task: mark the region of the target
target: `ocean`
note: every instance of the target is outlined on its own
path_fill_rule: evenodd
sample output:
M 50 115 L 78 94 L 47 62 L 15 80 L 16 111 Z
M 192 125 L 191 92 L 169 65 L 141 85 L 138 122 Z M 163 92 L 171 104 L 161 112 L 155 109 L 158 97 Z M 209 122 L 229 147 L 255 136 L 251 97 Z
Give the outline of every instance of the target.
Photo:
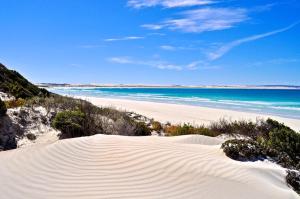
M 213 88 L 114 88 L 74 88 L 59 87 L 47 89 L 50 91 L 58 94 L 76 96 L 85 96 L 106 98 L 123 99 L 158 102 L 190 105 L 217 108 L 250 112 L 274 115 L 290 118 L 300 119 L 300 90 L 286 89 L 245 89 Z

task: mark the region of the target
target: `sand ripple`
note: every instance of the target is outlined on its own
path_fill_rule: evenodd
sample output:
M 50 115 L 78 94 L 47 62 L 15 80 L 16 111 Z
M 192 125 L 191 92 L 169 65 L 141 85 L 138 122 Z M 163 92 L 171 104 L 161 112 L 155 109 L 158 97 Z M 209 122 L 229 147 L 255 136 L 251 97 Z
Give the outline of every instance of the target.
M 230 199 L 263 199 L 267 198 L 278 199 L 288 199 L 299 198 L 297 194 L 287 187 L 284 180 L 285 171 L 275 165 L 260 162 L 252 163 L 236 162 L 226 157 L 220 149 L 221 140 L 198 135 L 174 137 L 130 137 L 99 135 L 95 136 L 61 141 L 49 145 L 32 147 L 0 153 L 0 187 L 1 193 L 0 198 L 18 199 L 31 198 L 43 199 L 52 198 L 137 198 L 177 198 Z

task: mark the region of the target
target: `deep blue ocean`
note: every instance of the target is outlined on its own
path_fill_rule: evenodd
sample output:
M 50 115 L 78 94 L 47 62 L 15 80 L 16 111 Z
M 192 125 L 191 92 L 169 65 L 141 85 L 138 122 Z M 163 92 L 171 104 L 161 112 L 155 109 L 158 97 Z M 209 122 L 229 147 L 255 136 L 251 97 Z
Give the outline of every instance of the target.
M 88 96 L 106 98 L 124 99 L 159 102 L 191 105 L 198 106 L 218 108 L 251 112 L 276 115 L 284 117 L 300 119 L 300 90 L 274 89 L 232 89 L 224 88 L 226 89 L 218 88 L 51 88 L 49 90 L 55 93 L 74 96 Z

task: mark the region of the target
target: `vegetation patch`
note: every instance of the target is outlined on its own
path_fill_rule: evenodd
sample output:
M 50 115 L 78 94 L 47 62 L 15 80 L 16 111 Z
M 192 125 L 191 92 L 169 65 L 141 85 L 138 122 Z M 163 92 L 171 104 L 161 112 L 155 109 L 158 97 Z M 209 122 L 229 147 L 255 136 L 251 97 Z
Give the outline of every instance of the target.
M 182 125 L 167 125 L 164 129 L 165 134 L 168 136 L 177 136 L 182 135 L 197 134 L 201 135 L 212 136 L 213 137 L 218 135 L 217 133 L 210 129 L 203 126 L 200 126 L 196 127 L 189 124 L 186 124 Z
M 5 104 L 0 98 L 0 117 L 6 115 L 7 109 Z
M 62 111 L 64 112 L 59 112 L 55 117 L 52 123 L 52 126 L 57 129 L 61 131 L 60 138 L 62 139 L 69 138 L 80 137 L 85 135 L 84 123 L 85 119 L 85 114 L 80 111 Z
M 299 194 L 300 194 L 300 172 L 298 171 L 299 172 L 295 171 L 289 171 L 291 170 L 287 171 L 287 174 L 286 179 L 288 184 Z
M 5 101 L 5 104 L 7 108 L 15 108 L 24 106 L 26 104 L 26 100 L 22 99 L 23 98 L 18 98 L 18 99 L 7 101 Z
M 0 63 L 0 91 L 3 92 L 8 93 L 12 95 L 17 98 L 21 98 L 25 99 L 26 98 L 30 98 L 36 96 L 48 96 L 51 94 L 45 89 L 41 89 L 31 83 L 27 80 L 21 75 L 17 72 L 16 71 L 7 69 L 5 66 Z
M 161 132 L 159 131 L 163 130 L 163 127 L 161 123 L 157 121 L 152 121 L 151 126 L 154 131 Z
M 252 161 L 261 160 L 266 158 L 266 155 L 263 147 L 259 145 L 256 141 L 250 140 L 240 140 L 236 139 L 234 140 L 230 140 L 223 143 L 221 147 L 226 155 L 231 158 L 235 160 L 244 161 Z
M 136 136 L 147 136 L 151 135 L 151 131 L 149 127 L 143 122 L 138 122 L 137 124 L 136 122 L 134 134 Z
M 229 140 L 223 143 L 221 147 L 224 151 L 227 156 L 235 160 L 244 161 L 254 161 L 259 160 L 268 159 L 288 169 L 286 179 L 287 183 L 297 192 L 300 193 L 300 177 L 299 173 L 300 167 L 300 134 L 294 131 L 285 125 L 274 120 L 269 119 L 265 122 L 263 122 L 261 126 L 256 126 L 255 129 L 260 129 L 252 137 L 247 140 Z

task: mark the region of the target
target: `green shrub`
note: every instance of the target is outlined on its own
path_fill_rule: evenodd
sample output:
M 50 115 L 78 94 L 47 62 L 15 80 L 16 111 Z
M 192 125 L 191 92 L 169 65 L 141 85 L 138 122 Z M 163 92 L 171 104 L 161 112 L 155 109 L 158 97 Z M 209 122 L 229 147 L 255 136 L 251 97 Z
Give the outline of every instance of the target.
M 240 140 L 237 139 L 233 140 L 229 140 L 223 143 L 221 147 L 226 155 L 232 159 L 242 161 L 253 161 L 266 158 L 265 151 L 262 146 L 258 145 L 260 144 L 255 141 L 251 140 Z
M 151 124 L 153 130 L 159 132 L 163 129 L 163 128 L 160 122 L 156 121 L 153 121 Z
M 269 140 L 266 142 L 268 147 L 287 153 L 293 160 L 299 162 L 300 160 L 300 134 L 288 128 L 276 128 L 275 130 L 270 132 L 269 135 Z
M 6 115 L 7 109 L 5 104 L 0 98 L 0 116 L 2 116 Z
M 85 134 L 85 130 L 84 126 L 85 116 L 81 111 L 65 111 L 57 113 L 52 123 L 52 126 L 57 129 L 61 131 L 60 139 L 71 138 L 84 136 Z
M 220 120 L 216 122 L 212 122 L 210 126 L 209 127 L 211 130 L 219 134 L 236 135 L 243 135 L 249 137 L 256 137 L 257 134 L 259 134 L 258 129 L 257 130 L 258 123 L 254 123 L 251 121 L 239 120 L 241 121 L 230 121 L 223 119 Z
M 288 170 L 287 173 L 288 173 L 286 177 L 286 180 L 289 185 L 299 194 L 300 194 L 300 173 L 295 171 L 292 171 Z
M 151 135 L 151 131 L 147 125 L 143 122 L 139 122 L 135 124 L 137 125 L 136 126 L 134 131 L 134 135 L 137 136 L 147 136 Z

